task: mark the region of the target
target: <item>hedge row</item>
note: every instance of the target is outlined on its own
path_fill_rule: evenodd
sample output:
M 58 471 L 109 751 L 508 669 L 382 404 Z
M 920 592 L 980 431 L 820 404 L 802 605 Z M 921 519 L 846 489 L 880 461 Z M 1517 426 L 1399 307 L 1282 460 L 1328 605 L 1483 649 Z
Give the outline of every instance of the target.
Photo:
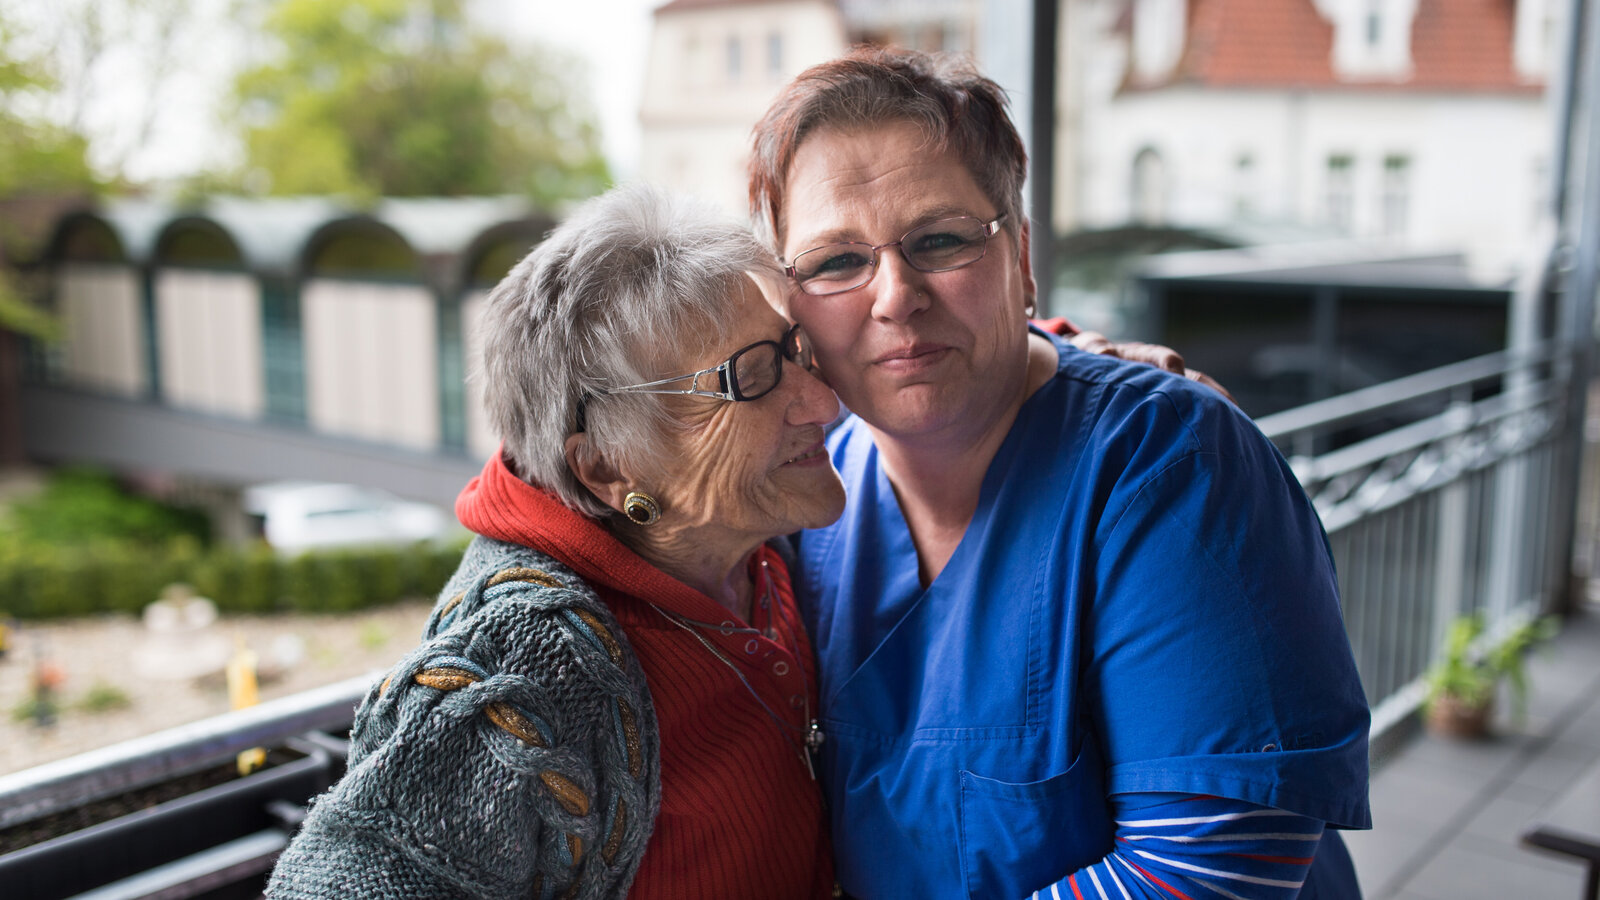
M 460 562 L 463 545 L 419 545 L 397 548 L 369 548 L 280 555 L 264 544 L 206 549 L 194 540 L 177 540 L 158 551 L 128 543 L 106 542 L 75 548 L 0 544 L 0 613 L 24 619 L 68 617 L 108 612 L 136 612 L 160 597 L 164 586 L 179 582 L 192 586 L 199 595 L 212 599 L 221 612 L 260 613 L 285 612 L 342 612 L 389 603 L 405 597 L 434 597 Z

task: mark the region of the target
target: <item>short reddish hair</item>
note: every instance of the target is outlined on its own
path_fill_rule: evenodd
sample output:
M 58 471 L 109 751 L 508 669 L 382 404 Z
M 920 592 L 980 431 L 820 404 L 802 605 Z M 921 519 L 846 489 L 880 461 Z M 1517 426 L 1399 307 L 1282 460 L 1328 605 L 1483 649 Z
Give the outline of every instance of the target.
M 785 232 L 785 182 L 797 151 L 809 134 L 827 127 L 854 128 L 903 121 L 917 124 L 938 148 L 954 153 L 1006 220 L 1004 228 L 1016 236 L 1022 221 L 1021 193 L 1028 162 L 1023 142 L 1007 112 L 1007 99 L 1001 86 L 981 75 L 966 57 L 860 45 L 840 58 L 808 68 L 785 87 L 753 130 L 753 150 L 749 165 L 749 199 L 755 230 L 775 248 L 780 248 Z

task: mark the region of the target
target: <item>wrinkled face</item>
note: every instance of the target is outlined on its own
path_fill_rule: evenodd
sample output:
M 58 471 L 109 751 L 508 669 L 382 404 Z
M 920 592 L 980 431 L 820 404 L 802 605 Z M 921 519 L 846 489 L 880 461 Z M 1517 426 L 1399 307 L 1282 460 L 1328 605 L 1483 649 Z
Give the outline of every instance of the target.
M 757 399 L 736 403 L 703 396 L 661 396 L 671 415 L 686 427 L 670 431 L 658 457 L 657 469 L 640 480 L 662 503 L 664 524 L 702 529 L 697 538 L 713 542 L 720 533 L 736 543 L 760 540 L 832 523 L 844 510 L 844 490 L 824 448 L 824 427 L 838 414 L 838 398 L 814 374 L 785 359 L 777 387 Z M 789 327 L 753 281 L 747 281 L 738 304 L 738 322 L 727 343 L 697 348 L 660 367 L 663 376 L 696 371 L 722 364 L 734 351 L 762 340 L 778 341 Z M 716 380 L 701 377 L 702 388 Z
M 875 277 L 863 287 L 827 296 L 807 295 L 791 285 L 787 311 L 813 337 L 819 367 L 846 406 L 882 433 L 909 438 L 934 436 L 965 427 L 980 427 L 1023 395 L 1027 364 L 1026 298 L 1033 290 L 1026 249 L 1003 230 L 988 240 L 984 258 L 954 271 L 927 273 L 909 267 L 896 248 L 880 249 Z M 959 215 L 991 221 L 999 212 L 955 156 L 927 146 L 918 127 L 902 122 L 856 130 L 824 129 L 804 139 L 788 172 L 783 260 L 832 242 L 857 241 L 875 246 L 894 241 L 920 225 Z

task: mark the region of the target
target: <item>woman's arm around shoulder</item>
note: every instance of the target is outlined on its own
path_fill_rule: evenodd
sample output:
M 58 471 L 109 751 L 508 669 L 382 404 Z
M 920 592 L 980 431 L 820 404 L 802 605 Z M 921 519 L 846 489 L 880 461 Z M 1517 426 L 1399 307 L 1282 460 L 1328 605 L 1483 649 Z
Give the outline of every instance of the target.
M 1110 797 L 1116 824 L 1114 848 L 1102 859 L 1033 894 L 1032 898 L 1101 898 L 1123 900 L 1171 900 L 1179 897 L 1201 900 L 1291 900 L 1301 896 L 1324 836 L 1324 822 L 1285 811 L 1225 798 L 1180 794 L 1129 794 Z

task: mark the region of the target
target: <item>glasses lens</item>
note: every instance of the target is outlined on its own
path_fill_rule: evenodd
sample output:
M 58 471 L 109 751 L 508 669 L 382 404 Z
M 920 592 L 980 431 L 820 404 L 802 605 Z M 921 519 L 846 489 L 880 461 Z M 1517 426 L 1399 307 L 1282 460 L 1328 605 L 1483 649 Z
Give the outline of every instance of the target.
M 822 294 L 841 292 L 861 285 L 870 279 L 873 267 L 873 250 L 871 245 L 859 243 L 839 243 L 808 250 L 795 258 L 794 267 L 798 283 L 807 293 Z
M 778 343 L 765 341 L 740 351 L 732 360 L 730 369 L 733 374 L 739 398 L 745 400 L 755 399 L 772 390 L 778 383 L 781 374 L 782 354 Z
M 926 272 L 946 271 L 971 264 L 984 256 L 987 238 L 984 223 L 974 217 L 958 217 L 931 223 L 908 232 L 901 242 L 902 254 L 915 269 Z
M 814 370 L 813 349 L 808 337 L 798 324 L 791 327 L 784 337 L 783 348 L 783 355 L 785 359 L 810 371 Z

